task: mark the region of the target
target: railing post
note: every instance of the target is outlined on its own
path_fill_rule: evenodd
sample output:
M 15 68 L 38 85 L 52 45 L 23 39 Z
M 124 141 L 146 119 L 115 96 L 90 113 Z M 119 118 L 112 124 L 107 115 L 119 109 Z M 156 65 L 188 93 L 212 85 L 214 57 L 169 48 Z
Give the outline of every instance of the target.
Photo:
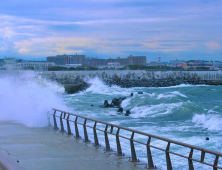
M 205 151 L 203 149 L 205 148 L 202 148 L 201 155 L 201 163 L 204 162 L 205 155 Z
M 117 150 L 117 154 L 118 156 L 123 155 L 120 142 L 119 138 L 118 134 L 119 135 L 120 128 L 119 127 L 116 133 L 116 140 Z
M 213 169 L 213 170 L 217 170 L 219 168 L 217 168 L 219 156 L 217 155 L 214 162 Z
M 136 154 L 133 140 L 134 136 L 134 132 L 133 131 L 130 139 L 131 152 L 132 160 L 129 161 L 133 162 L 138 162 Z
M 86 142 L 90 142 L 90 139 L 89 141 L 87 131 L 86 124 L 87 120 L 86 118 L 83 125 L 84 133 L 84 140 L 82 141 Z
M 96 130 L 96 126 L 97 122 L 95 122 L 94 125 L 93 129 L 94 137 L 94 144 L 95 148 L 97 146 L 99 146 L 98 138 Z
M 72 135 L 70 126 L 69 119 L 70 114 L 68 114 L 67 119 L 67 132 L 68 130 L 67 135 Z
M 110 151 L 111 150 L 108 137 L 107 130 L 108 129 L 108 125 L 107 124 L 104 132 L 105 140 L 106 147 L 105 150 L 108 151 Z
M 165 153 L 166 153 L 166 160 L 167 166 L 167 170 L 172 170 L 172 166 L 169 152 L 170 144 L 170 142 L 168 142 Z
M 76 116 L 74 124 L 75 126 L 75 138 L 80 138 L 79 132 L 78 129 L 78 123 L 77 122 L 78 116 Z
M 55 110 L 53 115 L 54 123 L 54 130 L 58 130 L 56 119 L 56 110 Z
M 148 164 L 148 168 L 154 168 L 152 156 L 150 147 L 151 137 L 148 138 L 150 139 L 148 139 L 146 147 L 147 147 L 147 152 Z
M 191 148 L 188 159 L 189 170 L 194 170 L 192 158 L 193 154 L 193 148 Z
M 63 112 L 61 112 L 60 119 L 61 132 L 61 133 L 65 132 L 62 118 Z

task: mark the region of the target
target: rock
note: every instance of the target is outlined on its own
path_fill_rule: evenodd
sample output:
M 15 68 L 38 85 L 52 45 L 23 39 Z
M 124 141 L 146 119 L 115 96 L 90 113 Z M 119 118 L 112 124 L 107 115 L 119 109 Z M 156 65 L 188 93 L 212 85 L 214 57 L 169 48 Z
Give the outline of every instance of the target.
M 209 137 L 206 137 L 206 140 L 209 140 Z
M 100 107 L 105 108 L 111 107 L 110 106 L 107 100 L 105 100 L 103 105 L 100 105 Z
M 130 96 L 133 96 L 133 93 L 131 93 Z
M 123 108 L 121 107 L 120 106 L 117 112 L 123 113 L 121 112 L 123 112 Z
M 126 99 L 126 97 L 121 97 L 118 99 L 116 98 L 112 99 L 112 101 L 110 105 L 110 107 L 120 107 L 121 104 L 124 99 Z
M 125 116 L 129 116 L 129 114 L 131 114 L 130 110 L 127 110 L 125 114 Z

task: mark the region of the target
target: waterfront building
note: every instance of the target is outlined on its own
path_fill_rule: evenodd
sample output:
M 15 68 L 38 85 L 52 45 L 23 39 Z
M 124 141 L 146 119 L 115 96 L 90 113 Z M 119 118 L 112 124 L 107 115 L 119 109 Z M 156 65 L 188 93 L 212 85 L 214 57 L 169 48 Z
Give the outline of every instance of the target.
M 84 55 L 79 55 L 75 54 L 77 55 L 69 55 L 69 63 L 67 64 L 83 64 L 85 62 L 86 56 Z
M 18 62 L 17 61 L 16 66 L 18 69 L 22 69 L 31 68 L 35 70 L 42 71 L 48 70 L 48 67 L 55 66 L 55 63 L 53 62 L 47 62 L 31 61 L 21 61 L 23 62 Z
M 149 63 L 147 63 L 147 66 L 166 66 L 168 64 L 164 62 L 158 62 L 160 61 L 156 62 L 158 61 L 152 61 Z
M 47 62 L 52 62 L 56 64 L 54 65 L 62 65 L 69 64 L 69 60 L 68 56 L 64 55 L 59 55 L 55 56 L 51 56 L 47 57 Z
M 119 64 L 124 66 L 129 65 L 146 65 L 146 56 L 134 56 L 130 55 L 129 57 L 125 58 L 120 58 L 120 57 L 113 59 L 112 58 L 106 59 L 99 59 L 96 57 L 87 57 L 84 55 L 68 55 L 64 54 L 64 55 L 51 56 L 47 57 L 47 62 L 54 62 L 56 66 L 57 65 L 76 64 L 82 64 L 95 67 L 102 66 L 108 66 L 108 63 L 119 63 Z
M 170 60 L 169 66 L 170 65 L 172 67 L 182 67 L 182 63 L 185 61 L 181 60 L 175 59 L 177 60 Z
M 16 59 L 14 58 L 4 58 L 4 63 L 7 65 L 12 65 L 16 64 Z
M 53 66 L 56 64 L 53 62 L 46 62 L 32 61 L 21 61 L 23 62 L 19 62 L 18 61 L 17 66 L 23 67 L 27 67 L 32 66 L 34 67 L 35 66 Z
M 146 56 L 135 56 L 129 55 L 131 56 L 127 57 L 129 60 L 133 60 L 130 62 L 134 65 L 142 65 L 146 66 L 147 65 Z
M 54 62 L 56 66 L 57 65 L 61 65 L 72 64 L 83 64 L 85 61 L 86 56 L 84 55 L 68 55 L 64 54 L 64 55 L 51 56 L 47 57 L 47 62 Z
M 215 65 L 214 67 L 213 62 L 209 61 L 205 61 L 197 60 L 199 61 L 193 60 L 189 60 L 191 61 L 184 62 L 182 63 L 182 67 L 186 69 L 191 68 L 205 67 L 211 69 L 215 69 Z
M 119 64 L 124 66 L 127 65 L 133 65 L 133 61 L 132 58 L 121 58 L 119 57 L 115 59 L 115 62 L 121 63 Z

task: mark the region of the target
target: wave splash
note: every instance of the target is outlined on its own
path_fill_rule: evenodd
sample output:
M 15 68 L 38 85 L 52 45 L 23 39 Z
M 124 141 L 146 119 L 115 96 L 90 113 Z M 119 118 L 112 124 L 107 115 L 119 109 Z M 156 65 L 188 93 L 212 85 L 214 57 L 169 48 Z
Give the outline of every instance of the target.
M 3 73 L 0 76 L 0 121 L 11 121 L 21 123 L 31 127 L 43 127 L 48 125 L 47 113 L 54 107 L 58 106 L 61 108 L 65 108 L 65 106 L 60 99 L 59 95 L 64 92 L 64 88 L 56 83 L 43 79 L 38 75 L 31 71 L 25 71 L 21 72 L 17 72 Z
M 219 115 L 207 114 L 209 115 L 201 114 L 202 115 L 197 114 L 192 118 L 192 122 L 196 124 L 195 125 L 203 127 L 204 129 L 213 130 L 222 130 L 222 119 Z

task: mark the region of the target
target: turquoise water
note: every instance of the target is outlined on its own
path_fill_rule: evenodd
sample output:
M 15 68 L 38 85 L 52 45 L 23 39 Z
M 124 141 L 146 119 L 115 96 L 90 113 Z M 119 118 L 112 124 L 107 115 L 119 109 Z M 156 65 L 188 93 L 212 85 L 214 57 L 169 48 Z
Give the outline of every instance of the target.
M 199 86 L 189 85 L 181 85 L 172 87 L 158 88 L 146 88 L 142 87 L 138 88 L 121 88 L 117 86 L 108 87 L 102 83 L 99 79 L 91 80 L 92 86 L 84 92 L 62 96 L 64 102 L 74 113 L 111 123 L 148 133 L 171 139 L 220 152 L 222 152 L 222 132 L 221 134 L 222 126 L 222 97 L 222 86 L 209 86 L 203 85 Z M 109 104 L 113 98 L 118 98 L 121 97 L 127 97 L 122 103 L 121 105 L 125 111 L 130 110 L 132 115 L 128 116 L 120 115 L 117 112 L 118 108 L 100 108 L 99 106 L 103 104 L 104 100 L 108 100 Z M 174 164 L 174 168 L 179 169 L 188 169 L 184 164 L 187 164 L 187 160 L 182 160 Z M 145 149 L 139 148 L 139 152 L 137 154 L 140 159 L 146 161 L 146 153 Z M 163 157 L 155 160 L 158 162 L 157 167 L 162 167 L 164 170 L 165 158 Z M 198 164 L 194 165 L 199 169 L 208 169 L 209 167 L 205 168 Z M 207 136 L 211 140 L 205 140 Z M 138 94 L 138 92 L 143 92 L 143 94 Z M 187 156 L 189 151 L 185 151 Z M 213 161 L 214 157 L 209 157 Z M 131 92 L 135 95 L 130 96 Z M 166 145 L 163 144 L 164 149 Z
M 48 114 L 54 108 L 72 112 L 81 115 L 141 131 L 163 137 L 205 148 L 219 152 L 222 152 L 222 104 L 222 86 L 207 86 L 181 85 L 172 87 L 158 88 L 121 88 L 117 86 L 108 87 L 101 82 L 98 78 L 91 80 L 92 86 L 85 91 L 74 94 L 64 94 L 64 87 L 56 83 L 44 79 L 38 74 L 28 71 L 22 72 L 0 72 L 0 120 L 8 120 L 21 123 L 33 127 L 43 127 L 48 125 Z M 126 97 L 121 105 L 125 111 L 130 109 L 131 113 L 130 116 L 118 115 L 117 108 L 100 108 L 99 106 L 103 104 L 104 100 L 108 100 L 109 104 L 113 98 L 118 98 L 121 97 Z M 166 164 L 164 152 L 152 149 L 154 164 L 159 168 L 166 169 Z M 187 164 L 187 160 L 177 157 L 171 156 L 174 169 L 188 169 Z M 146 157 L 146 148 L 136 144 L 137 157 L 142 161 L 147 162 Z M 122 140 L 123 151 L 126 155 L 130 155 L 129 142 Z M 166 143 L 154 140 L 150 140 L 156 145 L 166 149 Z M 208 169 L 210 168 L 195 163 L 195 169 Z M 178 149 L 180 153 L 188 155 L 190 150 L 182 149 Z M 214 157 L 210 155 L 206 155 L 206 160 L 214 161 Z M 111 147 L 115 144 L 114 136 L 111 140 Z M 196 158 L 200 160 L 200 153 L 196 153 Z M 104 140 L 99 142 L 105 147 Z M 138 140 L 148 140 L 143 137 Z M 173 150 L 178 148 L 172 146 Z M 143 92 L 143 94 L 138 94 L 138 92 Z M 135 95 L 130 96 L 131 92 Z M 205 139 L 209 136 L 209 140 Z

